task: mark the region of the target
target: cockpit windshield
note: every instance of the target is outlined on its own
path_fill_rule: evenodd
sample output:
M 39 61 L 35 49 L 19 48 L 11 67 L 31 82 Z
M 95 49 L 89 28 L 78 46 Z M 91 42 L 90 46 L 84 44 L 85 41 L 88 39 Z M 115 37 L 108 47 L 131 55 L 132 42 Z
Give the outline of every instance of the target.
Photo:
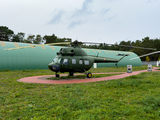
M 60 65 L 62 58 L 58 58 L 57 63 L 59 63 Z
M 54 63 L 57 63 L 58 58 L 56 56 L 53 60 Z
M 59 63 L 60 65 L 62 58 L 55 57 L 53 61 L 55 63 Z

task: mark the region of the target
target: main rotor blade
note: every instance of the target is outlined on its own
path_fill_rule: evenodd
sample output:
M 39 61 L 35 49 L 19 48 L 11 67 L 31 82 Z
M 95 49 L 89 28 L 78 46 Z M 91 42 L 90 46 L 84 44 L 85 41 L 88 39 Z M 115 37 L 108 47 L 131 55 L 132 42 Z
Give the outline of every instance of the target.
M 65 44 L 70 44 L 70 42 L 61 42 L 59 43 L 53 43 L 40 45 L 34 45 L 21 47 L 12 48 L 4 49 L 5 50 L 11 50 L 20 49 L 32 47 L 43 46 L 48 45 L 52 45 Z
M 131 60 L 139 58 L 150 55 L 158 53 L 160 53 L 160 51 L 155 51 L 157 52 L 154 52 L 142 55 L 138 57 L 133 58 L 129 59 Z
M 82 43 L 91 44 L 103 44 L 117 46 L 125 47 L 134 48 L 144 49 L 153 50 L 157 50 L 154 48 L 150 48 L 140 47 L 134 46 L 122 45 L 113 44 L 103 43 L 98 43 L 90 42 L 92 43 L 88 42 L 84 42 Z
M 45 45 L 51 45 L 64 44 L 70 44 L 72 42 L 59 42 L 61 43 L 56 43 L 44 44 Z
M 36 47 L 34 45 L 33 46 L 29 46 L 19 47 L 13 48 L 3 49 L 6 50 L 11 50 L 20 49 L 32 47 Z

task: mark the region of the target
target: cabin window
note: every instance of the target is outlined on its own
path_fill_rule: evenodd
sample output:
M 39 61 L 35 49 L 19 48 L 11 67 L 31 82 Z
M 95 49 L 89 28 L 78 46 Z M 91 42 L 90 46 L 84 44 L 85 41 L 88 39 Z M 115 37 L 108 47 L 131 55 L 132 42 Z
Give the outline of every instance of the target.
M 64 65 L 68 65 L 68 59 L 64 59 L 63 62 Z
M 81 60 L 79 60 L 79 64 L 83 64 L 83 61 Z
M 89 60 L 84 60 L 84 64 L 87 65 L 89 65 Z
M 76 59 L 72 59 L 72 64 L 76 64 Z

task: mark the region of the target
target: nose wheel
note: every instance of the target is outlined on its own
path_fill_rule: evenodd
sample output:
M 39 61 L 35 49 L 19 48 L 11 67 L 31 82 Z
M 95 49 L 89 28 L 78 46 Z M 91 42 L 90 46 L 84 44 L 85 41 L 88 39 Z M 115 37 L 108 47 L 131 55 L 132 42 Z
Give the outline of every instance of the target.
M 58 79 L 60 76 L 60 75 L 56 73 L 55 74 L 55 75 Z
M 87 75 L 87 78 L 91 78 L 92 77 L 92 73 L 90 72 L 88 72 L 84 69 L 85 72 L 83 73 Z

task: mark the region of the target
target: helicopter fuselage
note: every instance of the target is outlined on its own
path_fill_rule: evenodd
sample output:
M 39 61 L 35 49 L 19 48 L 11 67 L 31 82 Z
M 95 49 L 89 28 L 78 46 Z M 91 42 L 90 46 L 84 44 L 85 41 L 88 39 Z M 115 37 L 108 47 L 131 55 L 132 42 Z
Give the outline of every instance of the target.
M 93 59 L 90 58 L 86 56 L 63 56 L 59 55 L 61 56 L 56 56 L 52 62 L 48 65 L 49 69 L 55 72 L 83 72 L 87 71 L 92 67 L 94 62 Z
M 122 55 L 124 56 L 119 59 L 110 58 L 104 57 L 95 56 L 87 55 L 87 53 L 79 46 L 75 46 L 73 47 L 65 48 L 61 48 L 57 55 L 54 59 L 48 66 L 48 68 L 56 73 L 56 76 L 60 76 L 58 75 L 57 74 L 59 72 L 69 72 L 70 75 L 72 75 L 76 72 L 80 72 L 80 73 L 88 71 L 93 65 L 93 63 L 110 63 L 110 62 L 114 63 L 118 63 L 121 59 L 125 57 L 127 55 Z

